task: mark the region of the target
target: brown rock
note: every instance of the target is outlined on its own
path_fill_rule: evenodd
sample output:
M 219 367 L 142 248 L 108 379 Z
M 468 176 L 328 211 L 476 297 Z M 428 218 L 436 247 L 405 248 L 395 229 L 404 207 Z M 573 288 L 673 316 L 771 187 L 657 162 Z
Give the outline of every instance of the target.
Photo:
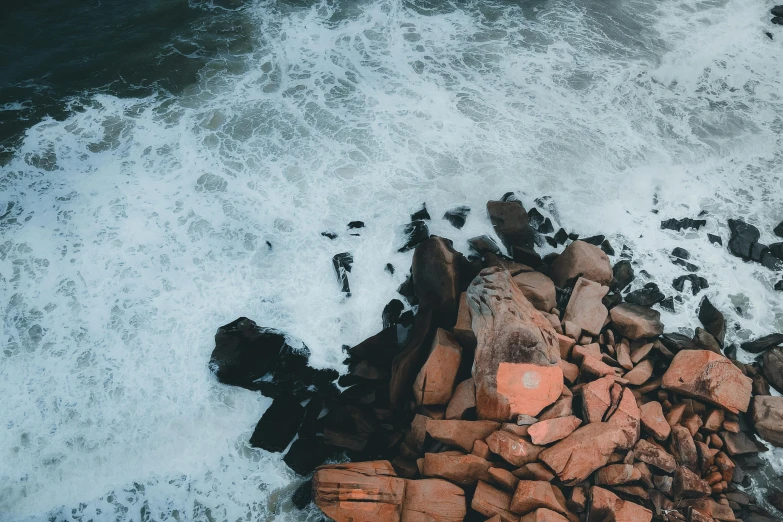
M 576 486 L 572 489 L 571 496 L 567 502 L 567 507 L 572 511 L 579 513 L 584 512 L 587 508 L 587 488 L 584 486 Z
M 688 506 L 698 511 L 707 517 L 711 517 L 717 520 L 724 521 L 732 521 L 736 520 L 733 510 L 727 505 L 721 504 L 709 498 L 699 498 L 695 499 L 685 499 L 680 502 L 681 505 Z
M 508 492 L 513 493 L 518 485 L 520 479 L 515 476 L 508 470 L 501 468 L 490 468 L 488 471 L 490 481 L 501 489 Z
M 575 383 L 579 376 L 580 371 L 578 366 L 562 359 L 559 361 L 559 365 L 563 372 L 564 379 L 571 383 Z
M 663 325 L 660 321 L 660 313 L 652 309 L 643 306 L 626 303 L 622 303 L 613 308 L 610 312 L 611 319 L 614 328 L 619 334 L 632 340 L 644 338 L 655 337 L 663 333 Z
M 672 489 L 675 500 L 686 498 L 710 496 L 711 489 L 708 483 L 703 480 L 690 469 L 680 466 L 674 471 Z
M 534 445 L 546 445 L 564 438 L 572 433 L 582 422 L 578 417 L 572 416 L 568 416 L 542 421 L 530 426 L 528 433 Z
M 687 407 L 687 404 L 681 403 L 672 407 L 666 416 L 667 423 L 671 426 L 678 425 Z
M 678 352 L 662 379 L 662 387 L 715 404 L 734 413 L 747 410 L 749 404 L 752 385 L 752 380 L 744 375 L 727 358 L 706 350 L 683 350 Z
M 577 280 L 565 311 L 564 320 L 572 323 L 581 328 L 583 334 L 599 335 L 609 312 L 602 303 L 602 299 L 608 293 L 609 287 L 581 277 Z
M 462 292 L 459 299 L 459 305 L 456 323 L 452 331 L 454 336 L 460 345 L 471 352 L 475 349 L 476 343 L 476 338 L 471 325 L 470 309 L 469 309 L 466 298 L 466 293 Z
M 595 483 L 598 485 L 608 485 L 613 486 L 635 481 L 641 479 L 641 472 L 635 468 L 630 464 L 613 464 L 604 467 L 598 470 L 595 475 Z
M 755 396 L 753 403 L 753 423 L 756 430 L 761 437 L 777 447 L 783 447 L 783 397 L 771 396 Z
M 576 343 L 576 341 L 570 337 L 560 334 L 556 334 L 557 339 L 559 344 L 559 349 L 562 360 L 567 360 L 571 356 L 571 351 Z
M 414 396 L 418 405 L 446 405 L 451 397 L 455 379 L 461 362 L 462 350 L 453 335 L 439 327 L 434 338 L 429 356 L 420 371 L 414 383 Z
M 556 512 L 545 508 L 541 508 L 523 516 L 520 520 L 520 522 L 569 522 L 568 519 Z
M 540 462 L 537 461 L 526 464 L 512 473 L 520 479 L 535 480 L 551 482 L 555 477 L 554 473 L 546 466 Z
M 631 359 L 629 345 L 624 338 L 620 343 L 616 345 L 616 359 L 618 364 L 622 367 L 627 370 L 632 370 L 634 365 Z
M 695 472 L 699 471 L 697 450 L 693 439 L 688 429 L 680 425 L 672 427 L 671 438 L 671 446 L 672 454 L 680 465 L 686 467 Z
M 640 479 L 648 488 L 654 488 L 653 477 L 651 472 L 646 464 L 642 462 L 633 462 L 634 469 L 638 471 Z
M 523 515 L 540 508 L 546 508 L 564 514 L 567 510 L 565 505 L 560 502 L 558 497 L 562 497 L 562 493 L 557 496 L 554 491 L 555 487 L 548 482 L 542 481 L 537 481 L 521 480 L 517 486 L 511 502 L 511 511 L 518 514 Z
M 763 372 L 769 384 L 773 386 L 778 391 L 783 393 L 783 347 L 777 347 L 771 349 L 764 353 L 763 358 Z
M 525 296 L 537 310 L 548 312 L 557 305 L 555 287 L 551 279 L 539 272 L 523 272 L 513 277 L 513 280 Z
M 652 443 L 642 439 L 638 441 L 634 448 L 634 454 L 636 459 L 649 465 L 651 465 L 665 472 L 670 473 L 674 471 L 676 467 L 676 463 L 675 458 L 658 445 Z
M 445 479 L 464 486 L 474 484 L 481 479 L 485 481 L 489 479 L 488 471 L 493 465 L 484 459 L 472 454 L 467 455 L 448 452 L 442 453 L 426 453 L 424 459 L 422 475 L 426 477 L 435 477 Z
M 466 452 L 472 452 L 474 441 L 485 439 L 490 434 L 500 428 L 500 423 L 489 421 L 435 420 L 429 420 L 426 425 L 426 432 L 434 439 L 450 446 L 460 448 Z
M 490 450 L 514 466 L 521 466 L 527 463 L 535 461 L 543 448 L 532 443 L 514 434 L 504 431 L 496 431 L 486 438 L 486 442 Z
M 704 425 L 703 426 L 704 430 L 709 432 L 714 433 L 720 430 L 724 419 L 724 410 L 720 409 L 713 409 L 707 416 L 704 421 Z
M 589 516 L 588 520 L 623 522 L 650 522 L 652 519 L 652 512 L 641 506 L 632 502 L 622 500 L 617 496 L 611 492 L 597 486 L 593 486 L 591 490 L 591 496 Z
M 572 407 L 573 396 L 569 396 L 563 395 L 551 406 L 542 411 L 542 412 L 539 416 L 539 421 L 551 420 L 551 419 L 570 416 L 573 412 Z M 567 388 L 563 389 L 567 391 Z
M 579 340 L 582 334 L 582 330 L 580 326 L 570 321 L 563 321 L 564 334 L 574 340 Z
M 405 493 L 405 479 L 397 477 L 390 462 L 386 461 L 371 461 L 323 466 L 317 468 L 313 478 L 313 496 L 316 506 L 328 517 L 338 522 L 397 522 L 401 520 L 402 509 Z
M 662 476 L 656 475 L 653 479 L 656 489 L 657 489 L 668 496 L 672 496 L 672 489 L 673 479 L 671 476 L 663 475 Z
M 602 361 L 594 357 L 587 355 L 582 361 L 580 368 L 580 374 L 600 378 L 609 375 L 615 376 L 615 369 Z
M 563 288 L 567 281 L 581 276 L 602 285 L 607 285 L 611 282 L 613 275 L 607 255 L 598 247 L 582 241 L 574 241 L 554 260 L 550 268 L 550 274 L 556 286 Z
M 501 426 L 501 431 L 506 431 L 516 435 L 520 437 L 526 437 L 528 434 L 528 429 L 530 425 L 522 425 L 510 423 L 503 423 Z
M 457 385 L 446 409 L 445 416 L 445 420 L 461 420 L 466 411 L 475 407 L 475 386 L 472 378 L 468 378 Z
M 645 359 L 639 363 L 630 371 L 625 374 L 624 378 L 628 380 L 631 385 L 639 386 L 648 381 L 652 375 L 653 369 L 652 361 Z
M 405 493 L 401 522 L 461 522 L 466 514 L 466 503 L 464 491 L 459 487 L 443 480 L 433 479 L 425 479 L 421 480 L 406 480 Z
M 580 364 L 586 356 L 591 356 L 599 360 L 602 356 L 600 346 L 598 343 L 593 343 L 586 345 L 578 345 L 574 346 L 572 351 L 571 360 L 575 363 Z
M 535 233 L 529 224 L 529 220 L 526 211 L 520 202 L 516 201 L 489 201 L 487 204 L 487 212 L 494 229 L 498 236 L 511 254 L 513 247 L 533 248 L 533 240 Z
M 761 451 L 766 451 L 766 448 L 757 443 L 754 439 L 744 433 L 734 433 L 726 431 L 721 431 L 720 436 L 724 442 L 726 452 L 730 455 L 738 455 L 752 453 L 757 453 Z
M 662 408 L 660 403 L 656 401 L 651 401 L 641 406 L 640 410 L 642 426 L 654 437 L 659 441 L 663 441 L 667 439 L 671 431 L 671 427 L 666 420 L 663 414 Z
M 615 449 L 626 442 L 625 434 L 618 428 L 607 423 L 596 422 L 580 427 L 570 435 L 553 446 L 546 449 L 539 454 L 539 458 L 553 470 L 565 484 L 572 485 L 584 480 L 594 471 L 607 463 Z
M 451 241 L 441 237 L 433 236 L 416 246 L 411 265 L 412 278 L 416 296 L 419 300 L 419 307 L 433 310 L 435 321 L 438 325 L 450 328 L 456 323 L 460 292 L 460 279 L 459 268 L 464 260 L 463 255 L 455 250 Z
M 489 460 L 491 456 L 491 453 L 485 441 L 481 440 L 477 440 L 474 444 L 473 450 L 471 454 L 478 456 L 486 460 Z
M 631 390 L 626 388 L 623 392 L 617 408 L 608 419 L 608 423 L 618 427 L 624 432 L 626 440 L 625 443 L 617 446 L 622 449 L 629 449 L 634 447 L 640 436 L 640 412 L 634 396 Z
M 681 420 L 681 424 L 688 429 L 692 436 L 696 436 L 703 423 L 702 422 L 701 417 L 695 414 L 692 414 L 685 417 Z
M 413 383 L 421 366 L 426 358 L 434 332 L 433 328 L 434 318 L 432 310 L 420 308 L 414 319 L 412 329 L 403 349 L 395 355 L 392 361 L 391 374 L 389 384 L 390 406 L 393 410 L 402 409 L 412 395 Z
M 636 348 L 632 348 L 631 351 L 630 357 L 633 364 L 637 364 L 646 357 L 652 350 L 654 346 L 654 343 L 644 343 Z
M 470 506 L 476 511 L 484 516 L 491 517 L 499 515 L 502 522 L 518 522 L 519 517 L 510 511 L 510 507 L 512 495 L 497 489 L 482 481 L 480 481 L 477 486 Z
M 594 381 L 587 384 L 582 388 L 583 406 L 583 416 L 587 419 L 587 423 L 602 422 L 607 411 L 611 403 L 610 390 L 615 382 L 611 375 Z

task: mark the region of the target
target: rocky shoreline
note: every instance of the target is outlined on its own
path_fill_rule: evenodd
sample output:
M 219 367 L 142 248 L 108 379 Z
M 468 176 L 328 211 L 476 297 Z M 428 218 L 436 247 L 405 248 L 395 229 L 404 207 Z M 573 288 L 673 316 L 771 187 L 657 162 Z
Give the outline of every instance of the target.
M 488 217 L 506 252 L 488 235 L 472 238 L 469 257 L 457 252 L 449 239 L 428 235 L 426 207 L 412 215 L 401 251 L 414 249 L 410 277 L 398 290 L 411 309 L 395 298 L 383 311 L 383 330 L 354 347 L 345 347 L 347 374 L 309 368 L 307 348 L 244 317 L 218 329 L 210 366 L 220 382 L 258 391 L 274 399 L 251 436 L 250 445 L 272 452 L 286 451 L 284 461 L 295 472 L 310 479 L 295 491 L 292 501 L 301 509 L 313 502 L 328 518 L 341 522 L 388 522 L 483 520 L 510 522 L 602 521 L 643 522 L 652 520 L 769 522 L 780 519 L 783 506 L 780 478 L 773 479 L 760 455 L 770 444 L 783 448 L 783 397 L 772 395 L 771 388 L 783 392 L 783 333 L 742 344 L 744 351 L 760 355 L 752 365 L 736 361 L 736 346 L 725 345 L 726 321 L 706 296 L 702 299 L 694 336 L 666 332 L 654 305 L 673 308 L 676 297 L 667 297 L 654 282 L 629 293 L 635 270 L 624 249 L 613 267 L 608 257 L 616 252 L 603 236 L 584 238 L 558 229 L 534 207 L 528 211 L 511 193 L 487 204 Z M 783 243 L 760 244 L 758 229 L 739 220 L 730 220 L 729 252 L 777 271 L 783 264 Z M 670 258 L 687 272 L 672 282 L 673 289 L 697 294 L 709 285 L 688 261 L 689 252 L 677 247 Z M 350 253 L 340 253 L 333 261 L 341 290 L 349 296 Z M 704 219 L 664 219 L 662 229 L 700 229 Z M 442 217 L 460 229 L 470 209 L 460 206 Z M 535 250 L 545 242 L 562 251 L 541 257 Z M 722 238 L 710 235 L 709 242 L 722 244 Z M 774 232 L 783 238 L 783 223 Z M 767 495 L 753 498 L 760 487 Z

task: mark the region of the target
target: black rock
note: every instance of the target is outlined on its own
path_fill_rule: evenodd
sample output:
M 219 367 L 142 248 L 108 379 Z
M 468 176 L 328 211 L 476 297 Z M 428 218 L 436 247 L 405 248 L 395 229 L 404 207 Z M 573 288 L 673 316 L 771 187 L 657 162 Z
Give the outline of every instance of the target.
M 783 259 L 783 242 L 776 242 L 778 243 L 773 243 L 769 245 L 769 253 L 779 259 Z
M 422 220 L 416 220 L 404 226 L 403 233 L 407 239 L 403 246 L 397 250 L 400 252 L 406 252 L 416 247 L 416 246 L 429 238 L 429 231 L 426 223 Z
M 319 419 L 320 415 L 324 409 L 326 402 L 325 398 L 319 395 L 314 395 L 305 406 L 305 413 L 297 434 L 301 438 L 315 437 L 323 432 L 323 423 Z M 339 383 L 341 379 L 346 376 L 341 376 L 337 383 Z M 341 387 L 346 385 L 340 383 Z M 350 374 L 346 377 L 352 377 Z
M 706 220 L 698 220 L 689 218 L 677 219 L 672 218 L 661 222 L 661 229 L 665 229 L 677 231 L 681 231 L 683 229 L 693 229 L 697 230 L 706 224 Z
M 751 353 L 758 354 L 764 352 L 773 347 L 783 344 L 783 334 L 779 333 L 771 334 L 752 341 L 745 342 L 740 345 L 742 349 Z
M 624 259 L 631 260 L 633 257 L 633 252 L 631 248 L 626 245 L 623 245 L 621 252 L 620 257 Z
M 568 238 L 568 233 L 562 228 L 561 228 L 555 233 L 554 238 L 558 244 L 562 245 L 565 244 L 565 243 Z
M 783 17 L 783 5 L 776 5 L 769 12 L 774 16 L 779 17 Z M 783 222 L 775 229 L 777 235 L 777 230 L 780 229 L 780 236 L 783 237 Z M 783 511 L 783 509 L 780 510 Z
M 722 238 L 719 236 L 711 234 L 708 233 L 707 235 L 710 242 L 712 244 L 722 245 Z
M 507 192 L 502 196 L 500 201 L 505 202 L 512 202 L 519 203 L 521 206 L 521 201 L 517 198 L 514 192 Z
M 540 233 L 544 234 L 548 234 L 554 232 L 554 228 L 550 218 L 548 216 L 541 225 L 538 230 Z
M 439 325 L 450 329 L 455 324 L 459 303 L 461 282 L 459 273 L 464 266 L 467 271 L 467 262 L 462 254 L 454 250 L 452 241 L 441 237 L 433 236 L 416 247 L 412 261 L 412 273 L 415 291 L 419 300 L 420 306 L 433 311 Z
M 737 219 L 729 219 L 728 222 L 731 232 L 731 237 L 728 244 L 729 251 L 734 255 L 749 260 L 753 244 L 757 242 L 760 236 L 759 230 L 754 226 Z
M 693 340 L 693 339 L 685 335 L 678 333 L 665 333 L 660 336 L 660 339 L 664 346 L 674 353 L 687 349 L 701 349 Z
M 615 255 L 615 251 L 608 240 L 604 240 L 601 244 L 600 247 L 603 252 L 610 256 L 614 256 Z
M 487 204 L 487 211 L 495 231 L 510 253 L 514 247 L 528 248 L 532 250 L 534 243 L 534 231 L 529 222 L 528 215 L 521 203 L 508 201 L 489 201 Z
M 391 275 L 393 275 L 395 273 L 395 269 L 392 263 L 387 263 L 384 269 Z
M 557 240 L 552 237 L 548 236 L 544 236 L 544 238 L 549 245 L 554 248 L 555 248 L 559 245 L 558 244 Z
M 362 221 L 353 221 L 348 223 L 348 225 L 347 225 L 349 229 L 355 229 L 364 228 L 366 224 Z
M 458 229 L 460 229 L 465 225 L 466 219 L 470 212 L 470 208 L 466 206 L 461 206 L 453 209 L 449 210 L 443 215 L 443 219 L 447 220 L 451 225 Z
M 308 506 L 312 501 L 312 479 L 303 482 L 300 486 L 299 485 L 292 496 L 292 502 L 297 508 L 301 510 Z
M 697 266 L 682 259 L 678 258 L 671 258 L 673 264 L 682 267 L 691 272 L 695 272 L 699 270 L 698 266 Z
M 426 207 L 426 203 L 423 203 L 421 209 L 411 214 L 411 221 L 424 220 L 429 220 L 431 219 Z
M 632 304 L 649 307 L 661 301 L 666 297 L 659 289 L 655 283 L 648 283 L 642 288 L 631 292 L 625 297 L 625 301 Z
M 761 259 L 760 263 L 767 268 L 774 271 L 780 271 L 783 267 L 783 260 L 777 257 L 770 253 L 765 253 Z
M 675 247 L 672 251 L 671 255 L 677 258 L 685 259 L 686 260 L 690 258 L 690 254 L 689 253 L 686 249 L 679 247 Z
M 394 324 L 399 320 L 400 316 L 404 309 L 403 303 L 397 299 L 393 299 L 383 308 L 382 316 L 383 328 L 387 328 Z
M 514 261 L 524 264 L 533 268 L 538 268 L 541 264 L 541 257 L 533 248 L 513 247 L 512 252 L 512 257 Z
M 610 286 L 617 291 L 623 291 L 634 279 L 635 275 L 630 261 L 626 260 L 622 260 L 613 265 L 613 274 L 614 280 Z
M 528 218 L 530 226 L 535 230 L 540 232 L 539 228 L 543 223 L 545 219 L 544 217 L 537 208 L 533 207 L 527 213 Z
M 575 241 L 580 238 L 579 234 L 573 232 L 568 234 L 568 239 L 570 239 L 571 241 Z
M 760 262 L 765 255 L 769 253 L 769 247 L 766 245 L 759 242 L 755 242 L 751 247 L 750 253 L 750 257 L 753 261 Z
M 709 284 L 705 278 L 691 274 L 686 275 L 675 278 L 672 285 L 676 290 L 682 292 L 684 288 L 685 281 L 690 281 L 692 294 L 696 296 L 700 290 L 708 288 Z
M 774 40 L 773 35 L 771 32 L 766 32 L 764 33 L 770 40 Z
M 477 252 L 482 255 L 486 253 L 491 253 L 497 255 L 502 255 L 500 248 L 492 238 L 486 235 L 482 235 L 468 239 L 468 244 Z
M 664 300 L 660 302 L 660 306 L 664 309 L 670 312 L 674 313 L 676 310 L 675 311 L 674 298 L 670 296 L 664 299 Z
M 780 280 L 776 282 L 774 286 L 774 289 L 778 291 L 783 291 L 783 280 Z
M 250 439 L 250 444 L 254 447 L 260 448 L 270 452 L 279 452 L 284 450 L 289 444 L 296 434 L 305 412 L 305 408 L 301 406 L 299 400 L 291 396 L 282 396 L 275 399 L 260 419 Z
M 329 456 L 329 453 L 324 446 L 321 440 L 317 438 L 299 438 L 293 443 L 283 459 L 286 464 L 294 471 L 300 475 L 306 476 L 313 472 L 315 468 L 324 463 Z M 301 500 L 304 501 L 306 497 L 303 496 Z M 310 502 L 308 501 L 304 507 Z
M 582 241 L 596 246 L 600 246 L 604 241 L 606 236 L 602 235 L 595 235 L 597 236 L 586 237 L 588 238 L 583 238 Z
M 704 327 L 718 342 L 722 347 L 724 343 L 726 330 L 726 323 L 723 314 L 715 308 L 706 296 L 701 300 L 698 316 L 701 323 Z
M 337 238 L 339 236 L 335 233 L 329 232 L 322 232 L 321 235 L 331 240 L 333 240 Z
M 777 25 L 783 25 L 783 16 L 776 16 L 771 19 L 771 23 Z
M 618 305 L 622 302 L 622 295 L 618 292 L 611 291 L 602 298 L 602 303 L 608 310 Z
M 409 274 L 405 281 L 398 286 L 397 292 L 401 295 L 414 307 L 418 303 L 418 299 L 416 296 L 412 276 Z
M 724 354 L 727 358 L 736 360 L 738 348 L 736 344 L 732 344 L 730 345 L 725 347 L 724 350 Z
M 407 335 L 408 328 L 404 324 L 399 324 L 387 328 L 356 345 L 347 349 L 348 357 L 345 362 L 350 365 L 355 361 L 366 361 L 374 365 L 381 367 L 388 366 L 396 355 L 399 353 L 401 345 L 404 341 Z
M 332 260 L 334 269 L 342 292 L 343 292 L 350 296 L 350 289 L 347 274 L 351 272 L 353 260 L 351 253 L 340 253 L 333 256 Z

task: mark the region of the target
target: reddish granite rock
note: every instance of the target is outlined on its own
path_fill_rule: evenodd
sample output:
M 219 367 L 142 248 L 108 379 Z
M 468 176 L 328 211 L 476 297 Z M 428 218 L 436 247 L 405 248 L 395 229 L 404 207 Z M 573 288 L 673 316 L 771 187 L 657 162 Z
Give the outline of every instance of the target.
M 622 392 L 622 396 L 616 410 L 612 413 L 607 422 L 620 428 L 626 436 L 626 442 L 618 447 L 624 449 L 629 449 L 633 447 L 639 439 L 640 433 L 640 412 L 634 396 L 631 390 L 626 388 Z
M 653 466 L 665 472 L 670 473 L 676 469 L 676 462 L 674 457 L 665 451 L 662 447 L 642 439 L 638 441 L 634 448 L 634 455 L 637 460 Z
M 501 489 L 508 492 L 513 493 L 515 490 L 520 480 L 508 470 L 501 468 L 497 468 L 493 467 L 488 470 L 490 481 Z
M 673 495 L 675 500 L 685 498 L 710 496 L 711 489 L 708 483 L 700 478 L 697 474 L 685 467 L 679 466 L 674 472 L 672 488 Z
M 472 499 L 471 506 L 474 510 L 483 515 L 489 517 L 499 515 L 502 522 L 518 522 L 519 517 L 510 511 L 510 507 L 512 495 L 497 489 L 482 481 L 480 481 L 477 486 Z
M 564 379 L 569 383 L 573 384 L 578 378 L 580 374 L 580 370 L 578 366 L 562 359 L 558 362 L 563 372 Z
M 540 462 L 538 461 L 526 464 L 512 473 L 520 479 L 533 480 L 537 480 L 549 482 L 556 477 L 547 466 Z
M 573 347 L 571 359 L 574 363 L 581 364 L 581 363 L 585 357 L 590 356 L 600 360 L 602 356 L 600 346 L 597 342 L 585 345 L 577 345 Z
M 562 360 L 565 360 L 569 358 L 571 354 L 571 350 L 575 347 L 576 342 L 573 338 L 560 334 L 556 334 L 557 339 L 559 344 L 560 355 Z
M 397 477 L 390 462 L 386 461 L 371 461 L 323 466 L 317 468 L 313 478 L 313 496 L 315 504 L 327 516 L 337 522 L 400 522 L 405 492 L 405 479 Z
M 560 396 L 563 384 L 563 373 L 558 363 L 560 358 L 559 345 L 555 332 L 547 320 L 532 306 L 512 280 L 508 272 L 497 268 L 489 268 L 481 271 L 469 286 L 467 298 L 471 310 L 472 326 L 477 338 L 477 343 L 473 373 L 476 390 L 476 410 L 479 418 L 505 421 L 514 419 L 518 414 L 536 415 Z
M 564 314 L 564 321 L 568 321 L 580 327 L 583 333 L 594 335 L 598 335 L 602 328 L 608 315 L 608 311 L 601 301 L 607 293 L 609 288 L 580 276 L 575 285 Z
M 539 458 L 558 474 L 559 479 L 568 485 L 572 485 L 586 479 L 592 472 L 608 463 L 611 456 L 615 449 L 626 442 L 625 432 L 609 423 L 595 422 L 579 428 L 570 435 L 553 446 L 546 449 L 539 454 Z
M 725 450 L 729 455 L 738 455 L 752 453 L 757 453 L 761 451 L 766 451 L 766 447 L 763 446 L 755 440 L 752 435 L 749 436 L 744 433 L 735 433 L 724 431 L 719 434 L 722 439 L 724 440 Z
M 589 516 L 588 520 L 622 522 L 650 522 L 652 519 L 652 512 L 644 507 L 629 501 L 622 500 L 618 496 L 607 490 L 593 485 L 591 492 L 591 496 Z
M 595 483 L 598 485 L 608 485 L 613 486 L 635 481 L 641 479 L 641 472 L 630 464 L 613 464 L 604 467 L 598 470 L 595 475 Z
M 525 272 L 517 274 L 513 278 L 514 282 L 534 307 L 540 311 L 548 312 L 557 306 L 555 286 L 550 278 L 539 272 Z
M 459 299 L 459 305 L 456 323 L 452 331 L 454 336 L 462 347 L 471 352 L 475 349 L 476 343 L 476 338 L 472 329 L 470 311 L 467 301 L 465 292 L 462 292 Z
M 608 375 L 613 376 L 615 375 L 615 369 L 602 361 L 590 355 L 588 355 L 583 358 L 580 368 L 580 374 L 596 378 L 600 378 Z
M 521 517 L 520 522 L 569 522 L 569 519 L 554 511 L 545 508 L 541 508 Z
M 448 452 L 443 453 L 426 453 L 424 459 L 422 471 L 422 475 L 426 477 L 435 477 L 445 479 L 461 485 L 470 485 L 475 483 L 480 480 L 489 480 L 488 470 L 492 467 L 491 463 L 484 459 L 472 454 L 467 455 Z
M 541 421 L 570 416 L 573 412 L 572 403 L 573 405 L 573 397 L 564 394 L 552 405 L 541 412 L 538 418 Z M 568 388 L 564 388 L 564 390 L 568 390 Z
M 623 339 L 623 341 L 619 343 L 615 346 L 616 355 L 616 359 L 618 364 L 625 369 L 629 371 L 633 369 L 634 363 L 631 358 L 630 353 L 630 349 L 627 340 Z
M 461 420 L 465 412 L 471 408 L 475 408 L 475 386 L 472 378 L 469 378 L 457 385 L 454 391 L 446 409 L 445 416 L 445 420 Z
M 660 403 L 656 401 L 652 401 L 642 405 L 640 409 L 641 421 L 643 427 L 647 431 L 655 438 L 660 441 L 664 441 L 668 438 L 671 431 L 671 427 L 666 420 L 663 414 L 662 407 Z
M 668 424 L 673 427 L 679 423 L 687 407 L 687 403 L 681 403 L 672 407 L 666 415 L 666 419 Z
M 733 413 L 747 411 L 750 400 L 752 385 L 752 379 L 747 377 L 728 359 L 723 356 L 707 350 L 683 350 L 678 352 L 662 379 L 662 388 L 671 390 L 715 404 Z
M 461 522 L 466 514 L 466 501 L 464 491 L 459 487 L 446 481 L 437 479 L 425 479 L 421 480 L 406 480 L 404 501 L 402 513 L 401 522 Z
M 660 321 L 660 314 L 658 311 L 642 306 L 629 303 L 623 303 L 614 307 L 610 312 L 611 320 L 614 328 L 619 334 L 632 340 L 644 338 L 655 337 L 663 333 L 663 325 Z
M 689 468 L 695 472 L 699 471 L 698 464 L 698 453 L 693 439 L 688 429 L 682 426 L 677 425 L 672 428 L 671 437 L 671 444 L 672 454 L 680 465 Z
M 534 445 L 546 445 L 564 438 L 572 433 L 582 422 L 578 417 L 572 416 L 568 416 L 542 421 L 530 426 L 528 433 Z
M 535 445 L 528 441 L 512 433 L 505 431 L 496 431 L 486 438 L 486 442 L 490 450 L 514 466 L 521 466 L 537 459 L 543 447 Z
M 556 286 L 563 288 L 568 281 L 581 276 L 602 285 L 607 285 L 611 282 L 613 275 L 608 256 L 598 247 L 585 242 L 577 240 L 570 244 L 552 263 L 550 270 L 550 274 Z
M 652 375 L 653 369 L 652 360 L 646 359 L 638 363 L 633 369 L 626 373 L 623 377 L 629 381 L 629 384 L 636 386 L 640 386 L 649 380 Z
M 753 403 L 753 423 L 757 432 L 761 437 L 777 447 L 783 447 L 783 397 L 771 396 L 755 396 Z
M 583 415 L 589 423 L 597 422 L 601 422 L 611 403 L 610 391 L 615 382 L 614 377 L 608 376 L 589 383 L 582 388 L 583 406 Z
M 422 367 L 414 383 L 414 396 L 418 405 L 446 405 L 451 397 L 455 379 L 461 362 L 462 350 L 453 335 L 439 327 L 433 340 L 431 351 L 427 360 Z
M 556 488 L 548 482 L 540 481 L 521 480 L 517 486 L 510 506 L 512 512 L 522 515 L 540 508 L 546 508 L 558 512 L 562 514 L 568 512 L 563 502 L 561 503 L 560 498 L 564 498 L 558 489 L 559 496 L 554 492 Z
M 489 421 L 435 420 L 429 420 L 426 424 L 426 432 L 433 438 L 447 445 L 460 448 L 466 452 L 472 452 L 474 441 L 485 439 L 493 432 L 500 428 L 500 423 Z
M 710 517 L 717 520 L 724 521 L 735 521 L 735 515 L 730 506 L 718 503 L 710 498 L 697 498 L 695 499 L 685 499 L 680 502 L 680 505 L 691 507 L 693 509 L 698 511 L 706 517 Z

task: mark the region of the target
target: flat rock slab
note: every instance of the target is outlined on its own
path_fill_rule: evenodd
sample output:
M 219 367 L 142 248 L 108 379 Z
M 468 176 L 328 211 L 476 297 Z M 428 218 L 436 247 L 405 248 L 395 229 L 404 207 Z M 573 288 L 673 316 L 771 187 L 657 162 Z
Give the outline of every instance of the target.
M 564 438 L 571 434 L 583 422 L 577 416 L 566 416 L 542 421 L 532 425 L 527 431 L 534 445 L 546 445 Z
M 565 506 L 558 497 L 565 499 L 559 489 L 556 496 L 555 488 L 550 482 L 540 481 L 521 480 L 517 486 L 511 504 L 511 511 L 518 514 L 523 515 L 540 508 L 544 508 L 563 513 L 567 511 Z
M 668 438 L 671 431 L 671 427 L 666 420 L 664 416 L 661 404 L 656 401 L 651 401 L 641 406 L 640 411 L 642 425 L 646 431 L 653 435 L 656 440 L 664 441 Z
M 608 423 L 597 422 L 583 426 L 561 441 L 540 453 L 539 458 L 556 472 L 562 482 L 568 485 L 573 485 L 586 479 L 592 472 L 608 463 L 611 456 L 615 449 L 626 442 L 625 434 L 621 429 Z
M 539 272 L 523 272 L 512 277 L 515 283 L 535 308 L 541 311 L 548 312 L 557 306 L 555 285 L 550 278 Z
M 663 333 L 663 325 L 660 320 L 660 313 L 653 309 L 638 305 L 627 303 L 623 303 L 614 307 L 610 312 L 611 320 L 615 329 L 619 334 L 632 340 L 655 337 Z
M 489 481 L 488 470 L 492 467 L 491 463 L 481 457 L 471 454 L 460 454 L 448 452 L 442 453 L 425 453 L 422 469 L 422 476 L 442 478 L 463 486 L 475 484 L 480 480 Z
M 556 286 L 564 288 L 568 281 L 580 277 L 593 281 L 601 285 L 608 285 L 614 277 L 608 256 L 597 246 L 578 240 L 571 243 L 553 262 L 551 266 L 551 276 Z
M 466 514 L 466 502 L 464 490 L 459 487 L 444 480 L 434 479 L 423 479 L 421 480 L 406 480 L 405 494 L 401 522 L 461 522 Z
M 487 517 L 491 517 L 498 516 L 502 522 L 518 522 L 519 517 L 510 511 L 510 506 L 512 498 L 511 494 L 500 490 L 491 486 L 484 481 L 480 481 L 477 486 L 472 499 L 471 506 L 477 512 Z
M 564 314 L 564 321 L 569 321 L 579 327 L 584 333 L 595 336 L 600 333 L 608 314 L 607 308 L 603 305 L 602 300 L 609 290 L 609 286 L 605 286 L 580 276 L 575 285 Z

